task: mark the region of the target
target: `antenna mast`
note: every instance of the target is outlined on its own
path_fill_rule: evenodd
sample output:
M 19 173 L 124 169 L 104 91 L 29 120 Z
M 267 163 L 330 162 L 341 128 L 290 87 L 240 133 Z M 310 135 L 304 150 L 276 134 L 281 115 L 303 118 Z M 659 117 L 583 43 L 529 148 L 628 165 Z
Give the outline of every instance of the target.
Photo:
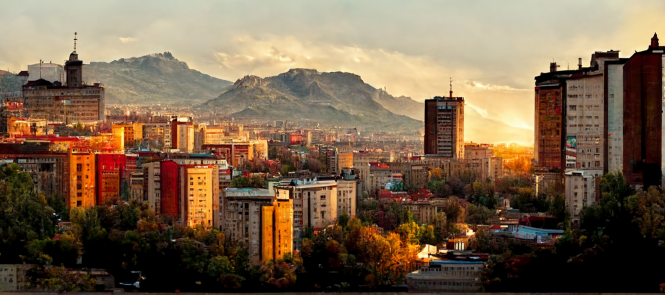
M 77 32 L 75 32 L 74 45 L 74 52 L 76 52 L 76 48 L 77 36 Z
M 42 66 L 43 60 L 40 59 L 40 79 L 42 79 Z
M 453 96 L 452 83 L 453 81 L 451 76 L 450 78 L 450 88 L 449 97 L 452 98 Z

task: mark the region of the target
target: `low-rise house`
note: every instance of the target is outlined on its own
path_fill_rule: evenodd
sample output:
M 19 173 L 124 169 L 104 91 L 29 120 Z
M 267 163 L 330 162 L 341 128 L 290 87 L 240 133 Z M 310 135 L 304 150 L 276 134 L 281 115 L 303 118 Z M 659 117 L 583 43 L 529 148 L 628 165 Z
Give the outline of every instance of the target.
M 406 278 L 409 291 L 424 292 L 422 291 L 433 292 L 478 292 L 482 290 L 482 286 L 480 278 L 485 266 L 484 262 L 480 261 L 461 261 L 439 260 L 433 260 L 424 265 L 418 270 L 407 274 Z

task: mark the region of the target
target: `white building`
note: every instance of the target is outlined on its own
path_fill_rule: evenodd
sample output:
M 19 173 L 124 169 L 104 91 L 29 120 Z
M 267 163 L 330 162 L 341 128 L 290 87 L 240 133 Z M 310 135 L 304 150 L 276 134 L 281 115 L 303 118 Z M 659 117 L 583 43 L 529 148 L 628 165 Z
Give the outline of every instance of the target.
M 566 206 L 571 215 L 573 222 L 579 222 L 580 213 L 583 208 L 595 204 L 595 179 L 593 176 L 580 171 L 574 171 L 565 173 L 565 194 Z
M 28 65 L 28 71 L 29 75 L 28 80 L 33 81 L 40 79 L 46 80 L 50 82 L 59 82 L 65 84 L 66 82 L 66 74 L 62 65 L 49 62 L 47 63 Z
M 606 136 L 605 115 L 605 62 L 619 60 L 619 51 L 609 51 L 607 52 L 596 52 L 592 55 L 591 68 L 582 70 L 580 74 L 575 74 L 566 80 L 566 116 L 565 120 L 566 128 L 565 138 L 566 142 L 566 158 L 565 163 L 566 171 L 581 171 L 597 177 L 602 176 L 606 167 L 606 159 L 605 140 Z
M 607 87 L 606 100 L 608 104 L 608 153 L 608 172 L 618 172 L 622 170 L 623 166 L 623 82 L 623 66 L 627 59 L 620 59 L 622 60 L 606 62 Z
M 143 190 L 145 195 L 144 197 L 148 202 L 151 209 L 153 209 L 156 214 L 160 214 L 160 197 L 161 193 L 160 188 L 160 162 L 142 163 L 143 175 L 144 178 L 143 183 L 144 188 Z
M 345 213 L 351 217 L 356 215 L 357 188 L 356 185 L 357 184 L 355 180 L 337 180 L 337 193 L 338 197 L 337 204 L 337 217 Z
M 294 249 L 300 249 L 304 227 L 310 226 L 314 228 L 323 228 L 329 225 L 335 224 L 338 216 L 338 186 L 337 182 L 333 180 L 321 181 L 314 179 L 300 180 L 294 179 L 276 186 L 276 195 L 281 196 L 288 196 L 288 198 L 293 200 L 293 223 L 294 221 L 293 233 Z

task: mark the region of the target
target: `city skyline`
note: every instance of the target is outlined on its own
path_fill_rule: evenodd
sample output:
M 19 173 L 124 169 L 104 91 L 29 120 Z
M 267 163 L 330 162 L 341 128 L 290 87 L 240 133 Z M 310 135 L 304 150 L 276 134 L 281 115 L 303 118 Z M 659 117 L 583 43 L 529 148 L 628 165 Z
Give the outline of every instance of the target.
M 41 4 L 20 5 L 2 1 L 0 15 L 16 28 L 0 36 L 0 69 L 14 71 L 23 70 L 40 59 L 60 64 L 64 54 L 73 46 L 73 31 L 78 32 L 80 57 L 87 62 L 113 60 L 167 51 L 193 68 L 216 77 L 233 81 L 246 75 L 273 76 L 293 68 L 313 68 L 323 72 L 342 71 L 356 73 L 375 88 L 384 87 L 394 96 L 408 96 L 419 102 L 448 92 L 448 79 L 452 76 L 455 94 L 465 97 L 467 105 L 467 139 L 476 142 L 514 142 L 531 145 L 533 141 L 533 108 L 515 108 L 533 104 L 533 73 L 547 72 L 547 63 L 553 59 L 564 69 L 576 66 L 578 56 L 586 66 L 593 51 L 622 50 L 622 57 L 629 57 L 634 50 L 643 50 L 642 40 L 665 25 L 655 18 L 665 5 L 655 2 L 637 8 L 610 1 L 601 7 L 592 2 L 566 2 L 542 6 L 524 2 L 507 5 L 488 2 L 464 3 L 437 2 L 401 3 L 394 2 L 280 3 L 197 2 L 193 4 L 144 2 L 140 4 L 88 6 L 79 1 L 71 5 Z M 85 11 L 79 19 L 64 21 L 58 16 L 70 9 Z M 575 19 L 585 19 L 586 26 L 575 25 Z M 123 13 L 122 22 L 116 20 L 117 13 Z M 631 32 L 644 32 L 644 36 Z M 488 125 L 497 127 L 490 131 Z

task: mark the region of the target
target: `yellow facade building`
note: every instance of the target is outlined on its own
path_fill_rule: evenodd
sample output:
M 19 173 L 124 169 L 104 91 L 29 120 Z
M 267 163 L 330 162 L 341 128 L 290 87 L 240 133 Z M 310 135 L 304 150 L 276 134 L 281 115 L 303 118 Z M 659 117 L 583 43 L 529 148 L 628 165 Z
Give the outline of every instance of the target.
M 180 186 L 185 190 L 183 195 L 186 196 L 186 200 L 183 204 L 182 219 L 189 226 L 194 227 L 197 225 L 203 225 L 207 227 L 212 227 L 215 213 L 219 216 L 219 190 L 218 169 L 218 165 L 189 165 L 182 165 L 181 171 L 184 175 L 183 180 L 185 184 Z
M 285 254 L 293 252 L 293 203 L 291 199 L 279 198 L 279 194 L 276 200 L 270 205 L 262 207 L 261 231 L 261 243 L 262 247 L 261 254 L 261 260 L 265 262 L 272 260 L 282 259 Z
M 72 153 L 71 148 L 68 155 L 69 168 L 68 171 L 69 183 L 67 191 L 67 204 L 69 208 L 76 207 L 92 207 L 96 205 L 95 192 L 95 155 L 91 153 Z

